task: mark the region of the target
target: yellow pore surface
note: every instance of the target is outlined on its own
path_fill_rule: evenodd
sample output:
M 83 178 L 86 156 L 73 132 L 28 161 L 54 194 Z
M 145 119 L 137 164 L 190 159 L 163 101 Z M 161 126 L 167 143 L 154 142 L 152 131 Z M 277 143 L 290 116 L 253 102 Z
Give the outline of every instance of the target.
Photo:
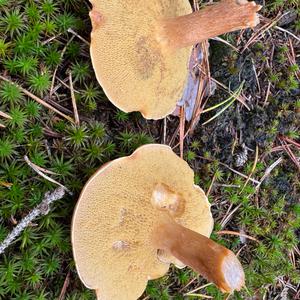
M 185 161 L 179 158 L 168 146 L 160 145 L 147 145 L 141 147 L 130 156 L 115 160 L 105 165 L 93 175 L 84 188 L 79 200 L 73 217 L 72 234 L 73 251 L 79 276 L 86 286 L 97 291 L 98 299 L 107 300 L 135 300 L 143 293 L 149 279 L 154 279 L 162 276 L 167 272 L 171 259 L 165 263 L 158 259 L 157 249 L 151 244 L 151 235 L 153 230 L 163 218 L 169 217 L 186 227 L 209 237 L 212 230 L 213 222 L 210 211 L 210 206 L 205 195 L 199 187 L 194 185 L 194 173 Z M 171 199 L 181 199 L 182 202 L 172 206 L 170 213 L 166 210 L 161 210 L 151 199 L 155 188 L 162 185 L 178 196 Z
M 172 49 L 163 46 L 159 36 L 160 28 L 159 22 L 165 19 L 179 16 L 191 13 L 191 7 L 188 0 L 159 0 L 151 1 L 115 0 L 111 1 L 97 0 L 92 0 L 93 9 L 90 13 L 93 27 L 91 35 L 91 56 L 94 69 L 98 80 L 111 102 L 125 112 L 140 111 L 146 119 L 160 119 L 172 112 L 176 106 L 176 102 L 181 98 L 188 72 L 187 65 L 192 48 Z

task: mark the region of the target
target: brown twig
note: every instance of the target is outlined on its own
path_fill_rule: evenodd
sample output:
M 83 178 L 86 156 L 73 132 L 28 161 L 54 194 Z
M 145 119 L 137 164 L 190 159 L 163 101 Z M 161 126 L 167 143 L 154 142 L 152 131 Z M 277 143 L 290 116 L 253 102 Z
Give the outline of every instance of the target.
M 65 299 L 65 295 L 68 287 L 70 283 L 70 271 L 68 271 L 66 278 L 65 278 L 63 286 L 59 296 L 58 300 L 63 300 Z
M 9 247 L 22 232 L 26 228 L 31 224 L 34 219 L 41 215 L 45 215 L 49 213 L 50 209 L 50 205 L 55 201 L 62 199 L 64 196 L 66 191 L 63 187 L 59 187 L 56 189 L 50 193 L 51 192 L 46 193 L 42 202 L 37 206 L 27 215 L 21 220 L 18 224 L 8 235 L 0 244 L 0 254 L 3 254 L 7 247 Z

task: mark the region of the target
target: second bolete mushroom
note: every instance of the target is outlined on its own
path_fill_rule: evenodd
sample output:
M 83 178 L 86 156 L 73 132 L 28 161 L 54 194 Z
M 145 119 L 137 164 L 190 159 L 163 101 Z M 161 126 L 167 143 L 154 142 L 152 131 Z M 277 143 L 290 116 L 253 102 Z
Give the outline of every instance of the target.
M 91 35 L 91 56 L 94 69 L 98 80 L 111 102 L 125 112 L 140 111 L 146 119 L 159 119 L 169 114 L 175 109 L 176 103 L 181 97 L 187 78 L 188 70 L 187 66 L 191 51 L 191 46 L 206 39 L 228 32 L 255 26 L 259 21 L 256 12 L 262 7 L 246 0 L 222 0 L 218 3 L 209 5 L 197 12 L 193 12 L 188 0 L 153 0 L 149 1 L 117 0 L 90 0 L 94 8 L 90 13 L 93 29 Z
M 213 226 L 213 221 L 210 211 L 210 205 L 204 193 L 198 186 L 194 185 L 194 173 L 185 161 L 181 159 L 167 146 L 154 144 L 141 147 L 128 157 L 117 159 L 107 164 L 94 174 L 85 186 L 82 192 L 73 216 L 72 233 L 72 239 L 73 251 L 78 274 L 85 285 L 90 288 L 96 290 L 97 298 L 103 300 L 133 300 L 138 298 L 143 292 L 149 279 L 154 279 L 163 276 L 168 270 L 170 263 L 189 266 L 209 280 L 215 283 L 222 291 L 229 292 L 241 289 L 244 284 L 244 273 L 240 263 L 233 252 L 209 239 Z

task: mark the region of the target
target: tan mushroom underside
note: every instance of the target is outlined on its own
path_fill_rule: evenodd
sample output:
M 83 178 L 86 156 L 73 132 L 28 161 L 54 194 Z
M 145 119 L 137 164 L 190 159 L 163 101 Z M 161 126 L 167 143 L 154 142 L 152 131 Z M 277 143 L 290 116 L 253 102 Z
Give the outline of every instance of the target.
M 158 22 L 162 19 L 175 17 L 191 13 L 191 7 L 188 0 L 160 0 L 150 1 L 116 0 L 112 1 L 92 0 L 93 9 L 90 13 L 93 27 L 91 35 L 91 56 L 94 69 L 98 80 L 111 102 L 125 112 L 140 111 L 146 119 L 159 119 L 171 113 L 175 108 L 177 101 L 181 98 L 187 75 L 187 65 L 191 51 L 190 47 L 179 49 L 163 49 L 157 38 L 156 31 Z
M 82 192 L 74 214 L 72 228 L 72 240 L 74 256 L 78 273 L 81 279 L 87 287 L 97 290 L 98 299 L 105 300 L 117 299 L 122 300 L 135 300 L 143 293 L 149 279 L 153 279 L 163 276 L 169 268 L 169 263 L 162 263 L 157 256 L 157 251 L 151 243 L 151 233 L 160 220 L 166 216 L 166 212 L 155 208 L 151 199 L 155 188 L 161 184 L 173 191 L 182 200 L 178 207 L 178 214 L 173 219 L 184 226 L 208 237 L 212 230 L 213 222 L 210 210 L 210 206 L 204 193 L 199 187 L 194 185 L 194 173 L 187 163 L 178 157 L 168 146 L 160 145 L 147 145 L 141 147 L 130 156 L 114 160 L 100 169 L 88 182 Z

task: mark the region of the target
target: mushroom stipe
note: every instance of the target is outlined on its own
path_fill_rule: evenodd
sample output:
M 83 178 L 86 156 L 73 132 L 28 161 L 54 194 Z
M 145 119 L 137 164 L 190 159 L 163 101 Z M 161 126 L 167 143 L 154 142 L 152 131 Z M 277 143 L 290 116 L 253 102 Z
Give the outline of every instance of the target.
M 73 250 L 77 271 L 82 281 L 87 287 L 95 290 L 98 299 L 105 300 L 117 299 L 122 300 L 136 300 L 143 292 L 149 279 L 155 279 L 164 275 L 168 270 L 170 263 L 180 266 L 188 265 L 210 281 L 214 282 L 223 292 L 230 292 L 241 289 L 244 285 L 244 273 L 241 265 L 236 256 L 229 250 L 209 239 L 213 226 L 213 221 L 210 210 L 210 205 L 203 191 L 198 186 L 194 185 L 194 173 L 187 163 L 176 155 L 169 146 L 154 144 L 139 147 L 131 156 L 117 159 L 100 168 L 91 178 L 85 186 L 81 194 L 74 213 L 72 228 L 72 240 Z
M 256 26 L 259 21 L 257 12 L 262 7 L 246 0 L 224 0 L 212 5 L 208 5 L 197 12 L 193 12 L 188 0 L 153 0 L 149 1 L 117 0 L 110 1 L 106 0 L 90 0 L 93 6 L 90 16 L 92 22 L 91 45 L 90 52 L 95 73 L 98 80 L 110 101 L 125 112 L 140 111 L 146 119 L 161 119 L 175 110 L 176 104 L 181 98 L 188 76 L 188 63 L 191 52 L 191 47 L 197 43 L 227 32 Z

